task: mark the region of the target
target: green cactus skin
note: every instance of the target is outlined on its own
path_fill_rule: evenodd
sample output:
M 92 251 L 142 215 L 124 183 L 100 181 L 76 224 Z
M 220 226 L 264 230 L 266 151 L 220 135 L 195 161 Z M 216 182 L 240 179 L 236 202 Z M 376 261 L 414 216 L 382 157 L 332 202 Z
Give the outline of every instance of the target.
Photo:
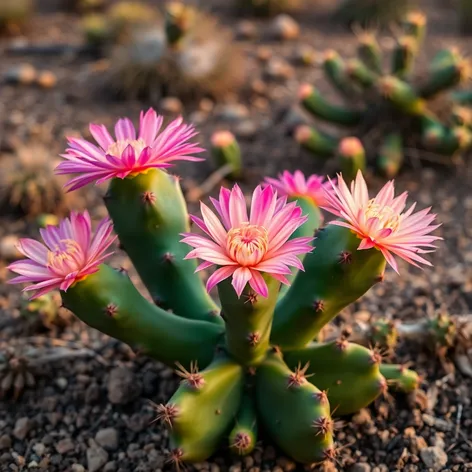
M 298 462 L 309 464 L 323 461 L 330 458 L 334 455 L 333 439 L 332 435 L 333 423 L 331 419 L 329 402 L 325 394 L 307 380 L 303 374 L 303 369 L 298 369 L 294 372 L 287 367 L 278 353 L 270 353 L 262 364 L 258 367 L 256 375 L 256 394 L 258 411 L 263 425 L 274 442 L 288 455 Z
M 454 101 L 460 104 L 465 105 L 472 105 L 472 89 L 470 90 L 463 90 L 452 92 L 451 97 Z
M 396 328 L 395 324 L 392 320 L 384 319 L 379 319 L 372 323 L 370 334 L 370 338 L 373 345 L 388 349 L 389 351 L 393 350 L 396 346 L 398 342 L 398 332 Z
M 452 319 L 446 314 L 440 314 L 429 320 L 427 325 L 429 336 L 433 344 L 437 346 L 444 347 L 450 347 L 453 345 L 456 335 L 456 325 Z
M 443 49 L 438 51 L 433 57 L 431 61 L 428 69 L 432 72 L 438 69 L 442 69 L 442 68 L 450 66 L 457 63 L 462 58 L 457 48 L 453 47 L 451 48 Z
M 355 83 L 364 89 L 368 89 L 374 86 L 378 77 L 376 73 L 372 72 L 363 62 L 357 59 L 352 59 L 347 62 L 346 67 L 346 72 L 349 78 Z
M 364 171 L 366 167 L 366 157 L 365 150 L 361 142 L 356 137 L 349 137 L 343 139 L 340 143 L 338 150 L 338 154 L 340 161 L 342 173 L 345 179 L 349 180 L 353 180 L 359 170 Z
M 390 179 L 397 175 L 404 161 L 404 157 L 402 137 L 401 133 L 394 133 L 396 132 L 386 135 L 379 151 L 377 158 L 377 168 L 380 170 L 381 174 Z
M 422 43 L 426 34 L 427 24 L 425 15 L 417 11 L 413 11 L 408 13 L 406 17 L 402 22 L 402 28 L 406 35 L 413 37 L 416 41 L 418 45 Z
M 333 136 L 330 135 L 315 128 L 303 125 L 296 132 L 296 140 L 300 143 L 302 147 L 308 150 L 317 156 L 326 158 L 332 156 L 335 152 L 339 144 L 339 140 Z
M 127 274 L 120 272 L 105 265 L 101 265 L 99 271 L 72 286 L 67 292 L 61 292 L 63 305 L 88 325 L 112 337 L 116 338 L 170 366 L 174 365 L 177 360 L 187 368 L 193 360 L 200 366 L 207 366 L 213 357 L 216 344 L 224 335 L 224 328 L 218 324 L 178 317 L 159 308 L 148 301 L 140 294 L 131 282 Z
M 105 199 L 106 206 L 114 224 L 114 228 L 120 241 L 155 302 L 164 309 L 170 309 L 177 315 L 185 318 L 209 321 L 215 323 L 224 324 L 218 315 L 219 310 L 206 291 L 200 277 L 195 273 L 196 261 L 184 260 L 189 246 L 179 242 L 181 238 L 180 234 L 189 231 L 189 220 L 184 199 L 177 178 L 157 169 L 152 169 L 147 172 L 131 178 L 116 179 L 112 181 Z
M 410 36 L 402 36 L 399 40 L 393 52 L 392 61 L 392 74 L 402 79 L 405 79 L 412 72 L 417 54 L 418 46 L 416 39 Z
M 381 374 L 385 377 L 390 388 L 394 391 L 406 393 L 411 393 L 418 389 L 420 381 L 418 374 L 402 365 L 381 364 L 380 369 Z
M 301 104 L 308 112 L 317 117 L 327 121 L 346 126 L 353 126 L 358 124 L 362 118 L 363 114 L 362 112 L 355 110 L 351 110 L 341 106 L 335 105 L 326 100 L 316 88 L 310 86 L 311 93 L 301 100 Z
M 325 229 L 319 231 L 314 242 L 316 249 L 305 257 L 304 262 L 305 272 L 299 272 L 286 295 L 276 305 L 272 335 L 272 343 L 284 349 L 297 349 L 306 345 L 317 336 L 321 329 L 345 307 L 359 298 L 376 283 L 383 279 L 386 262 L 380 251 L 373 249 L 357 251 L 360 241 L 349 229 L 329 224 Z M 306 294 L 312 294 L 308 299 Z
M 342 340 L 326 343 L 314 343 L 302 349 L 285 353 L 284 359 L 290 369 L 300 365 L 309 364 L 307 371 L 309 381 L 315 383 L 317 387 L 327 392 L 332 411 L 341 416 L 353 413 L 367 406 L 386 390 L 387 384 L 379 369 L 381 357 L 365 347 Z
M 205 460 L 213 454 L 230 429 L 238 410 L 242 397 L 244 378 L 244 368 L 225 355 L 218 355 L 207 368 L 183 381 L 166 406 L 161 407 L 160 416 L 170 427 L 170 445 L 175 461 L 194 462 L 200 462 Z
M 446 90 L 459 84 L 464 81 L 468 74 L 468 65 L 466 61 L 460 57 L 452 62 L 441 67 L 437 67 L 430 72 L 425 83 L 419 88 L 419 95 L 424 98 L 430 98 Z
M 274 310 L 281 283 L 267 274 L 262 274 L 270 292 L 267 298 L 255 294 L 248 283 L 239 299 L 234 288 L 231 283 L 231 277 L 218 284 L 218 291 L 222 305 L 222 313 L 226 326 L 226 341 L 228 352 L 244 366 L 259 364 L 268 350 Z
M 376 39 L 372 34 L 364 33 L 359 37 L 359 42 L 357 52 L 359 59 L 373 72 L 377 74 L 382 74 L 382 53 L 379 44 Z
M 258 432 L 257 415 L 255 403 L 252 393 L 246 392 L 243 397 L 236 419 L 236 423 L 229 436 L 229 446 L 231 451 L 235 454 L 242 456 L 248 455 L 253 451 L 256 445 Z
M 427 149 L 443 155 L 451 155 L 456 152 L 467 148 L 472 142 L 472 134 L 470 130 L 465 127 L 454 127 L 452 128 L 446 127 L 437 121 L 432 119 L 428 120 L 423 120 L 422 129 L 422 140 L 423 144 Z
M 242 166 L 241 151 L 238 143 L 234 137 L 228 131 L 228 143 L 221 144 L 214 142 L 212 144 L 211 153 L 214 161 L 217 167 L 220 168 L 229 165 L 233 171 L 227 176 L 233 180 L 237 180 L 241 178 L 242 172 Z M 229 138 L 233 138 L 230 141 Z
M 399 110 L 410 115 L 420 115 L 424 113 L 425 109 L 425 102 L 417 94 L 411 85 L 394 76 L 385 76 L 379 79 L 378 86 L 381 92 L 387 100 Z
M 352 97 L 353 90 L 353 86 L 352 82 L 348 76 L 346 70 L 346 66 L 345 62 L 337 52 L 333 50 L 328 50 L 325 54 L 323 65 L 324 72 L 328 80 L 341 95 L 348 97 Z

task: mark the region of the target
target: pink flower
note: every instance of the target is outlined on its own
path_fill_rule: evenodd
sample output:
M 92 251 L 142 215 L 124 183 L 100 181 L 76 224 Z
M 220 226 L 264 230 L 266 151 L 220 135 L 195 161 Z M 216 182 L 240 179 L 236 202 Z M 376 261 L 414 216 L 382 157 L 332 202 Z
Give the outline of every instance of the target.
M 338 186 L 332 185 L 334 193 L 326 193 L 327 203 L 324 209 L 340 217 L 345 221 L 336 220 L 329 223 L 348 228 L 354 232 L 361 240 L 358 250 L 370 249 L 374 247 L 380 250 L 393 269 L 398 273 L 398 266 L 393 254 L 397 255 L 413 265 L 419 267 L 418 263 L 431 266 L 432 264 L 420 255 L 434 250 L 435 246 L 431 243 L 442 238 L 428 235 L 441 225 L 430 225 L 437 216 L 429 213 L 430 207 L 413 214 L 416 202 L 404 213 L 407 197 L 407 191 L 394 198 L 394 181 L 389 181 L 373 199 L 369 199 L 367 186 L 362 174 L 359 170 L 355 179 L 351 184 L 351 191 L 347 186 L 341 175 L 338 176 Z
M 285 284 L 290 284 L 285 276 L 291 273 L 290 265 L 303 270 L 303 265 L 297 256 L 312 251 L 311 237 L 302 237 L 289 240 L 292 233 L 308 219 L 301 214 L 301 208 L 294 202 L 287 204 L 286 197 L 277 198 L 277 193 L 270 185 L 263 189 L 259 185 L 253 193 L 250 213 L 248 217 L 245 196 L 236 184 L 231 191 L 221 187 L 219 200 L 211 199 L 220 219 L 205 204 L 201 203 L 202 219 L 192 216 L 192 220 L 208 237 L 187 233 L 182 240 L 194 248 L 185 259 L 199 258 L 205 261 L 196 270 L 203 270 L 215 264 L 220 267 L 208 278 L 207 289 L 209 291 L 218 283 L 232 276 L 232 284 L 239 298 L 248 282 L 254 291 L 264 297 L 268 297 L 268 288 L 261 274 L 263 271 Z
M 95 181 L 97 184 L 116 177 L 121 179 L 144 172 L 152 168 L 170 168 L 175 160 L 199 161 L 203 160 L 192 155 L 204 151 L 197 144 L 188 142 L 193 137 L 197 134 L 193 126 L 182 124 L 182 118 L 176 119 L 161 131 L 163 123 L 163 117 L 157 115 L 153 109 L 149 109 L 146 113 L 141 112 L 139 131 L 138 135 L 132 123 L 128 118 L 118 120 L 115 126 L 115 140 L 104 125 L 90 124 L 90 131 L 98 146 L 84 139 L 68 138 L 69 147 L 62 156 L 67 160 L 59 164 L 56 169 L 56 173 L 60 175 L 71 174 L 79 174 L 67 183 L 68 191 L 74 190 Z
M 19 260 L 9 265 L 8 269 L 20 275 L 10 280 L 10 284 L 23 283 L 34 283 L 23 290 L 36 292 L 31 298 L 36 298 L 50 291 L 58 288 L 65 291 L 72 285 L 98 270 L 98 266 L 113 252 L 105 253 L 115 239 L 111 234 L 113 230 L 111 220 L 103 219 L 97 228 L 95 236 L 92 238 L 91 223 L 89 214 L 86 210 L 83 214 L 73 212 L 70 217 L 62 220 L 58 226 L 48 226 L 40 231 L 44 244 L 32 239 L 21 239 L 18 245 L 18 250 L 30 260 Z
M 297 170 L 292 175 L 290 172 L 286 171 L 278 175 L 278 179 L 267 177 L 265 179 L 266 184 L 272 185 L 277 191 L 280 196 L 285 195 L 288 197 L 305 197 L 311 199 L 315 205 L 320 207 L 326 204 L 327 202 L 326 192 L 332 192 L 332 188 L 330 183 L 325 181 L 325 177 L 314 174 L 306 179 L 304 175 L 301 171 Z

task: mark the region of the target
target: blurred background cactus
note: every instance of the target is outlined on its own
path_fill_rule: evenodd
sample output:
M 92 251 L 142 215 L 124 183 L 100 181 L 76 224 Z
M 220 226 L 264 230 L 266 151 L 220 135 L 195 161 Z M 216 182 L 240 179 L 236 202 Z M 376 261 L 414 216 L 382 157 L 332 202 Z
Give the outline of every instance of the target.
M 459 0 L 459 15 L 460 29 L 462 34 L 467 35 L 472 35 L 472 0 Z
M 236 0 L 239 10 L 244 13 L 248 13 L 260 16 L 270 16 L 281 13 L 293 11 L 301 5 L 302 0 Z
M 27 24 L 30 19 L 31 19 L 34 12 L 34 0 L 0 0 L 0 32 L 7 32 L 14 33 L 22 30 Z
M 339 149 L 347 149 L 346 140 L 340 133 L 358 138 L 357 147 L 362 143 L 369 161 L 374 161 L 378 170 L 387 177 L 393 177 L 401 168 L 409 149 L 423 148 L 431 152 L 449 157 L 468 148 L 472 144 L 471 123 L 471 109 L 466 106 L 467 96 L 463 91 L 460 97 L 451 93 L 456 87 L 466 83 L 470 76 L 471 66 L 469 61 L 454 48 L 441 50 L 435 55 L 424 73 L 414 74 L 415 61 L 420 51 L 426 28 L 426 18 L 418 12 L 412 12 L 402 21 L 403 33 L 398 39 L 391 55 L 389 72 L 384 73 L 384 54 L 374 34 L 366 31 L 357 32 L 358 42 L 357 46 L 358 58 L 345 60 L 334 49 L 324 53 L 323 66 L 325 75 L 333 87 L 349 105 L 333 104 L 314 86 L 304 85 L 300 88 L 299 97 L 303 108 L 314 117 L 344 129 L 336 136 L 322 130 L 303 126 L 295 132 L 295 139 L 320 159 L 338 154 L 339 167 L 352 176 L 357 169 L 363 169 L 365 165 L 361 149 L 357 151 L 358 159 L 347 159 Z M 354 139 L 349 137 L 347 143 Z M 462 96 L 462 103 L 458 101 Z

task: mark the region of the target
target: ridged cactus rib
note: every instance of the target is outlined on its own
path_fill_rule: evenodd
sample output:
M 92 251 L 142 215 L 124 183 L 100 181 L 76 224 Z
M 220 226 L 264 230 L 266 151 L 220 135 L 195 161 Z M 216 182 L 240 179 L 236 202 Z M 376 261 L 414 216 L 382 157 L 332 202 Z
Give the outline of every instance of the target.
M 254 365 L 260 363 L 264 357 L 269 346 L 269 342 L 275 305 L 280 287 L 280 282 L 266 274 L 262 275 L 268 287 L 269 296 L 265 298 L 255 293 L 248 283 L 239 299 L 229 278 L 218 284 L 218 290 L 222 305 L 222 313 L 226 326 L 226 340 L 228 352 L 243 365 Z
M 306 380 L 302 367 L 293 371 L 289 369 L 278 353 L 271 353 L 257 369 L 256 378 L 256 395 L 259 414 L 265 429 L 272 439 L 283 451 L 298 462 L 310 464 L 332 458 L 334 454 L 333 439 L 333 424 L 330 414 L 330 405 L 325 393 Z
M 152 169 L 147 172 L 130 178 L 113 180 L 105 198 L 107 209 L 113 221 L 115 230 L 121 243 L 155 302 L 163 308 L 172 310 L 176 315 L 186 318 L 224 324 L 219 316 L 219 310 L 206 291 L 199 275 L 194 273 L 196 266 L 195 261 L 184 260 L 189 248 L 180 241 L 180 234 L 189 231 L 189 220 L 184 199 L 177 178 L 157 169 Z
M 61 292 L 64 306 L 73 312 L 86 324 L 112 337 L 116 338 L 170 366 L 174 366 L 177 361 L 187 368 L 195 361 L 203 367 L 209 364 L 214 355 L 216 344 L 224 337 L 224 328 L 218 325 L 202 321 L 184 319 L 167 312 L 150 303 L 138 292 L 127 275 L 102 264 L 99 271 L 72 286 L 67 292 Z
M 392 390 L 407 393 L 411 393 L 418 389 L 420 381 L 418 374 L 402 365 L 381 364 L 380 369 L 381 374 L 384 376 Z
M 301 104 L 310 113 L 319 118 L 342 125 L 349 126 L 353 126 L 358 124 L 362 118 L 363 113 L 356 110 L 351 110 L 341 106 L 333 104 L 326 100 L 316 88 L 311 87 L 305 91 L 307 91 L 306 96 L 302 97 Z
M 231 428 L 238 411 L 242 396 L 244 377 L 244 368 L 226 355 L 219 353 L 208 367 L 200 372 L 201 380 L 197 386 L 188 382 L 184 379 L 176 392 L 165 406 L 161 405 L 161 417 L 170 427 L 170 444 L 172 455 L 176 460 L 192 462 L 200 462 L 205 460 L 214 453 Z
M 258 432 L 257 415 L 255 401 L 253 397 L 253 392 L 245 392 L 236 418 L 236 422 L 229 436 L 229 446 L 231 451 L 236 454 L 242 456 L 249 454 L 253 451 L 256 445 Z
M 285 349 L 296 349 L 306 345 L 317 336 L 321 329 L 345 307 L 356 300 L 382 279 L 386 263 L 385 259 L 381 252 L 375 249 L 357 251 L 360 241 L 349 229 L 333 225 L 330 225 L 318 233 L 314 244 L 316 249 L 304 259 L 305 272 L 299 272 L 287 294 L 276 305 L 272 335 L 272 343 L 280 346 Z
M 328 397 L 332 410 L 338 415 L 345 415 L 353 413 L 367 406 L 386 390 L 387 384 L 379 369 L 381 357 L 372 351 L 362 346 L 342 340 L 328 343 L 314 343 L 302 349 L 287 352 L 284 356 L 285 363 L 292 369 L 299 365 L 308 365 L 306 372 L 309 381 L 314 383 L 319 388 L 327 391 Z
M 394 132 L 386 135 L 381 145 L 377 159 L 377 167 L 381 173 L 383 175 L 388 178 L 394 177 L 399 171 L 404 161 L 403 142 L 401 133 Z

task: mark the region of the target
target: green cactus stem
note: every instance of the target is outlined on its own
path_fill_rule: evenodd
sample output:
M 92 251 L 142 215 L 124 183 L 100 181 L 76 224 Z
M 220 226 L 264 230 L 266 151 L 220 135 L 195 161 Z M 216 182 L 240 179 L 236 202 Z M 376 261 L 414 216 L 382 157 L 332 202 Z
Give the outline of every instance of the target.
M 267 284 L 269 291 L 268 297 L 264 298 L 253 291 L 248 283 L 239 299 L 230 278 L 218 283 L 218 291 L 222 305 L 222 313 L 226 326 L 226 341 L 229 353 L 243 365 L 255 365 L 261 362 L 264 357 L 269 346 L 269 342 L 275 305 L 280 287 L 280 282 L 266 274 L 262 275 Z
M 406 35 L 413 37 L 416 41 L 418 45 L 422 43 L 426 34 L 427 20 L 426 16 L 422 13 L 418 11 L 410 11 L 406 16 L 402 22 L 402 28 Z
M 254 449 L 256 445 L 258 429 L 257 420 L 257 415 L 255 402 L 252 393 L 246 392 L 244 395 L 236 417 L 236 423 L 229 436 L 229 446 L 231 451 L 236 454 L 242 456 L 250 454 Z
M 331 157 L 335 152 L 339 144 L 339 140 L 333 136 L 309 126 L 305 125 L 300 125 L 295 131 L 295 140 L 304 148 L 315 154 L 317 156 L 325 158 Z
M 381 374 L 385 377 L 390 388 L 396 392 L 411 393 L 418 389 L 420 383 L 420 379 L 417 373 L 408 369 L 402 365 L 381 364 L 380 369 Z
M 340 161 L 342 173 L 345 178 L 349 180 L 353 180 L 359 170 L 364 171 L 366 167 L 366 159 L 365 150 L 360 140 L 355 137 L 348 137 L 341 140 L 338 149 L 338 154 Z
M 395 348 L 398 342 L 398 331 L 395 324 L 392 320 L 384 319 L 379 319 L 372 323 L 370 330 L 370 340 L 372 345 L 387 349 L 391 352 Z
M 349 126 L 357 125 L 362 118 L 363 114 L 362 112 L 345 108 L 345 107 L 333 104 L 326 100 L 318 90 L 310 85 L 305 84 L 300 88 L 299 95 L 302 106 L 310 113 L 315 116 L 324 120 L 342 125 Z
M 382 53 L 379 44 L 374 35 L 368 32 L 363 32 L 358 36 L 359 44 L 358 42 L 357 52 L 359 59 L 373 72 L 377 74 L 382 74 Z
M 399 110 L 410 115 L 419 115 L 425 112 L 425 102 L 416 93 L 411 85 L 394 76 L 384 76 L 379 79 L 377 84 L 380 92 L 389 102 Z
M 430 72 L 425 83 L 419 88 L 419 95 L 424 98 L 430 98 L 450 88 L 462 83 L 470 77 L 471 68 L 468 60 L 459 57 L 454 60 L 450 64 L 446 64 L 441 67 L 439 66 Z
M 361 61 L 357 59 L 352 59 L 347 62 L 346 67 L 346 72 L 349 78 L 363 89 L 368 89 L 374 86 L 377 79 L 377 74 L 373 72 Z
M 422 131 L 422 142 L 426 148 L 439 154 L 448 155 L 454 154 L 456 152 L 465 149 L 471 145 L 472 141 L 472 132 L 465 127 L 459 127 L 457 126 L 452 128 L 446 127 L 437 122 L 435 125 L 434 123 L 424 125 Z
M 353 89 L 353 85 L 346 71 L 346 66 L 345 62 L 337 52 L 333 50 L 329 50 L 324 53 L 323 67 L 326 77 L 337 91 L 342 95 L 346 97 L 352 97 Z
M 221 168 L 228 165 L 230 166 L 232 170 L 228 177 L 234 180 L 240 179 L 242 172 L 242 168 L 241 151 L 238 142 L 232 133 L 228 131 L 216 131 L 211 138 L 212 146 L 211 150 L 212 156 L 218 168 Z
M 390 179 L 397 175 L 404 161 L 403 142 L 401 133 L 394 132 L 386 135 L 381 145 L 377 159 L 377 168 L 380 170 L 381 174 Z
M 179 1 L 171 1 L 165 5 L 165 30 L 168 44 L 173 47 L 178 46 L 192 25 L 195 20 L 195 10 L 191 7 L 186 5 Z
M 210 363 L 219 339 L 223 340 L 224 328 L 214 323 L 187 319 L 178 317 L 159 308 L 146 300 L 137 290 L 131 282 L 127 274 L 103 265 L 98 271 L 73 285 L 67 292 L 61 292 L 63 304 L 85 323 L 112 337 L 116 338 L 170 366 L 174 366 L 177 360 L 187 368 L 194 361 L 203 367 Z
M 440 50 L 435 54 L 430 63 L 429 70 L 432 71 L 456 64 L 457 62 L 461 60 L 461 55 L 457 47 L 452 47 Z
M 218 315 L 219 310 L 206 291 L 199 275 L 194 273 L 196 266 L 195 261 L 184 260 L 189 248 L 180 241 L 180 234 L 189 231 L 189 220 L 183 195 L 177 178 L 157 169 L 153 169 L 145 173 L 129 178 L 113 180 L 105 198 L 105 202 L 120 241 L 156 304 L 166 309 L 170 309 L 177 315 L 186 318 L 204 320 L 224 324 Z
M 416 38 L 409 36 L 402 36 L 399 40 L 393 52 L 392 61 L 392 74 L 402 79 L 405 79 L 412 72 L 414 65 L 418 49 L 418 44 Z
M 333 422 L 330 415 L 330 405 L 326 394 L 309 382 L 304 374 L 305 370 L 299 366 L 293 371 L 288 368 L 279 354 L 275 352 L 268 355 L 265 361 L 258 367 L 256 375 L 256 394 L 258 410 L 262 423 L 274 442 L 288 455 L 298 462 L 309 464 L 326 460 L 334 457 L 333 437 Z
M 386 392 L 387 386 L 386 382 L 379 370 L 381 356 L 362 346 L 341 339 L 337 341 L 326 343 L 314 343 L 304 348 L 285 353 L 284 360 L 291 369 L 298 365 L 307 365 L 306 373 L 309 381 L 314 383 L 319 388 L 327 392 L 332 411 L 339 415 L 345 415 L 353 413 L 367 406 L 381 394 Z
M 304 262 L 305 272 L 299 272 L 286 295 L 277 303 L 272 334 L 272 343 L 286 349 L 297 349 L 306 345 L 319 334 L 320 330 L 345 307 L 356 300 L 383 278 L 386 262 L 380 251 L 373 249 L 357 251 L 360 241 L 349 229 L 333 225 L 329 225 L 318 233 L 314 244 L 316 249 L 305 257 Z
M 461 90 L 453 92 L 452 91 L 451 97 L 454 101 L 460 104 L 465 105 L 472 105 L 472 89 L 470 90 Z
M 178 389 L 166 405 L 158 405 L 158 418 L 169 426 L 171 454 L 170 458 L 178 465 L 181 461 L 190 462 L 200 462 L 205 460 L 214 453 L 224 437 L 229 431 L 236 415 L 241 401 L 244 377 L 244 369 L 237 363 L 223 354 L 219 354 L 208 367 L 200 372 L 193 371 L 187 373 Z

